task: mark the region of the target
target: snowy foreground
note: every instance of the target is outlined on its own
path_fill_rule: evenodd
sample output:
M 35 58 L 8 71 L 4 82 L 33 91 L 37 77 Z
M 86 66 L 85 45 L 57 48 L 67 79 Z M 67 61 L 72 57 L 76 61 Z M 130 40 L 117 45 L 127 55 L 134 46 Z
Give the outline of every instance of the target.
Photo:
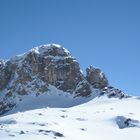
M 130 127 L 123 129 L 119 128 L 116 122 L 116 116 L 122 116 L 136 120 L 140 120 L 140 99 L 129 98 L 120 100 L 118 99 L 109 99 L 104 96 L 99 98 L 98 97 L 84 104 L 69 108 L 47 108 L 45 107 L 40 109 L 36 109 L 4 116 L 0 118 L 0 139 L 5 140 L 51 140 L 55 139 L 66 140 L 132 140 L 132 139 L 136 140 L 140 140 L 140 127 L 139 123 L 136 127 Z

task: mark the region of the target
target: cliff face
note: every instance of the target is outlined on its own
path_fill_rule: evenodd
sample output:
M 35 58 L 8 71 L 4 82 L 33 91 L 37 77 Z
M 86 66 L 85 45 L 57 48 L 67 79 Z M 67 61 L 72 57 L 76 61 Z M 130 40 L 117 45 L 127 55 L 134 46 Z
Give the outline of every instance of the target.
M 79 85 L 84 85 L 87 89 L 86 93 L 84 88 L 79 89 L 82 96 L 86 96 L 90 94 L 91 93 L 89 84 L 88 82 L 81 72 L 79 64 L 74 57 L 72 57 L 68 51 L 64 48 L 58 45 L 53 44 L 51 45 L 46 45 L 38 47 L 35 48 L 24 54 L 11 59 L 6 62 L 1 62 L 0 71 L 1 69 L 0 77 L 1 75 L 0 84 L 0 90 L 7 88 L 11 91 L 9 92 L 15 92 L 19 94 L 29 94 L 28 87 L 24 88 L 23 87 L 28 85 L 30 84 L 34 84 L 34 88 L 36 88 L 40 90 L 45 89 L 41 92 L 47 91 L 47 88 L 48 84 L 54 85 L 56 87 L 61 90 L 72 93 L 77 93 L 78 95 L 77 87 L 79 87 Z M 39 80 L 44 83 L 43 86 L 39 87 L 41 83 L 37 81 Z M 32 91 L 34 90 L 33 88 Z
M 87 75 L 87 79 L 92 86 L 96 88 L 103 88 L 108 86 L 108 81 L 105 75 L 99 68 L 95 68 L 92 66 L 90 66 L 90 67 L 86 69 Z
M 34 48 L 27 52 L 21 55 L 16 56 L 6 61 L 1 60 L 0 63 L 0 112 L 3 113 L 7 111 L 17 104 L 17 100 L 21 100 L 21 96 L 23 95 L 36 94 L 37 96 L 41 94 L 47 94 L 49 89 L 49 84 L 60 90 L 71 94 L 73 98 L 78 97 L 88 97 L 94 94 L 93 89 L 94 87 L 102 92 L 105 87 L 108 87 L 108 81 L 104 73 L 99 69 L 93 67 L 87 68 L 87 74 L 85 77 L 81 72 L 79 64 L 74 57 L 70 54 L 71 53 L 60 45 L 52 44 L 44 45 Z

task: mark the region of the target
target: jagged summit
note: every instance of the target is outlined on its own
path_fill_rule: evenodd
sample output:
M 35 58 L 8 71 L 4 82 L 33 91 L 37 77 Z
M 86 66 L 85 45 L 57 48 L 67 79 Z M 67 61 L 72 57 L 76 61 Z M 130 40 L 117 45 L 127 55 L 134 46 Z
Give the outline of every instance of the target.
M 67 49 L 57 44 L 49 44 L 47 45 L 43 45 L 34 48 L 23 54 L 15 56 L 15 57 L 10 59 L 6 61 L 0 59 L 0 115 L 7 111 L 16 106 L 22 102 L 26 101 L 26 104 L 31 104 L 25 100 L 27 100 L 28 96 L 37 96 L 41 97 L 45 95 L 45 100 L 43 105 L 52 106 L 56 105 L 55 100 L 59 100 L 56 97 L 60 95 L 60 100 L 62 100 L 61 97 L 63 95 L 67 98 L 71 98 L 71 102 L 68 104 L 69 101 L 63 99 L 63 101 L 56 101 L 57 102 L 63 102 L 63 104 L 66 107 L 81 103 L 82 102 L 76 101 L 80 98 L 87 100 L 96 95 L 96 94 L 101 95 L 100 92 L 110 96 L 110 90 L 108 87 L 108 81 L 104 73 L 100 69 L 92 67 L 87 68 L 87 75 L 85 76 L 82 74 L 79 63 L 76 60 L 70 53 Z M 119 91 L 111 88 L 111 93 L 112 93 L 110 97 L 124 97 L 122 92 L 117 92 Z M 33 102 L 38 102 L 36 97 Z M 56 96 L 54 98 L 54 91 Z M 50 98 L 52 99 L 50 103 Z
M 65 91 L 69 91 L 73 92 L 75 90 L 78 83 L 85 79 L 80 70 L 80 68 L 79 64 L 74 57 L 71 56 L 69 51 L 62 47 L 62 46 L 54 44 L 50 44 L 48 45 L 44 45 L 37 47 L 36 47 L 21 55 L 19 55 L 13 58 L 6 62 L 5 67 L 9 72 L 9 76 L 6 83 L 10 82 L 11 80 L 18 81 L 15 83 L 20 83 L 25 84 L 30 81 L 32 81 L 36 76 L 35 80 L 39 79 L 43 81 L 53 85 L 60 89 L 64 90 Z M 1 86 L 0 85 L 0 89 L 6 88 Z M 7 75 L 4 69 L 4 74 L 2 75 Z M 4 84 L 6 85 L 4 86 L 10 86 L 8 85 Z
M 94 66 L 90 66 L 90 67 L 86 69 L 87 75 L 87 79 L 91 85 L 92 85 L 96 88 L 103 88 L 108 86 L 109 84 L 107 79 L 105 75 L 101 70 L 101 69 L 93 67 Z
M 38 47 L 36 47 L 30 50 L 29 52 L 33 52 L 32 51 L 42 55 L 48 55 L 48 54 L 52 56 L 70 56 L 70 52 L 66 49 L 60 45 L 58 44 L 48 44 L 46 45 L 42 45 Z
M 72 57 L 69 51 L 65 48 L 58 44 L 43 44 L 45 45 L 41 45 L 33 48 L 27 52 L 19 55 L 17 55 L 9 60 L 12 61 L 18 61 L 22 59 L 22 60 L 26 58 L 28 55 L 32 53 L 32 54 L 36 54 L 36 55 L 44 57 L 46 56 L 55 57 L 57 59 L 61 59 L 63 57 Z
M 44 57 L 49 55 L 55 57 L 71 57 L 70 52 L 66 49 L 60 45 L 58 44 L 45 44 L 47 45 L 43 45 L 36 47 L 35 47 L 28 52 L 27 54 L 30 53 L 34 53 L 44 56 Z

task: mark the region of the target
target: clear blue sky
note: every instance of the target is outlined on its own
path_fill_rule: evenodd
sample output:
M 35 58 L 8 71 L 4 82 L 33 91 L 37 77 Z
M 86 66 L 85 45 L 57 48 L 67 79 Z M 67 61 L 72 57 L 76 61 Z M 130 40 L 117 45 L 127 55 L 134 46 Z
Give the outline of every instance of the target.
M 24 52 L 30 49 L 34 46 L 37 46 L 41 44 L 52 43 L 57 43 L 62 45 L 72 52 L 72 53 L 78 60 L 83 70 L 91 64 L 102 69 L 106 74 L 109 80 L 110 84 L 121 89 L 126 92 L 130 94 L 136 95 L 140 95 L 140 0 L 0 0 L 0 58 L 9 58 L 13 56 Z

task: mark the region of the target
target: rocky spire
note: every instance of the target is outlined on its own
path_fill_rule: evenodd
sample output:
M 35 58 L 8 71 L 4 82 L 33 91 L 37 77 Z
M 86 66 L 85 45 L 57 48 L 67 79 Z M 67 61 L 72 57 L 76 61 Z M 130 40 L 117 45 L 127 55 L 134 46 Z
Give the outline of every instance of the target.
M 88 82 L 94 87 L 97 88 L 103 88 L 108 86 L 108 81 L 104 73 L 98 68 L 96 68 L 92 66 L 90 66 L 90 67 L 86 69 L 87 75 L 86 77 Z

